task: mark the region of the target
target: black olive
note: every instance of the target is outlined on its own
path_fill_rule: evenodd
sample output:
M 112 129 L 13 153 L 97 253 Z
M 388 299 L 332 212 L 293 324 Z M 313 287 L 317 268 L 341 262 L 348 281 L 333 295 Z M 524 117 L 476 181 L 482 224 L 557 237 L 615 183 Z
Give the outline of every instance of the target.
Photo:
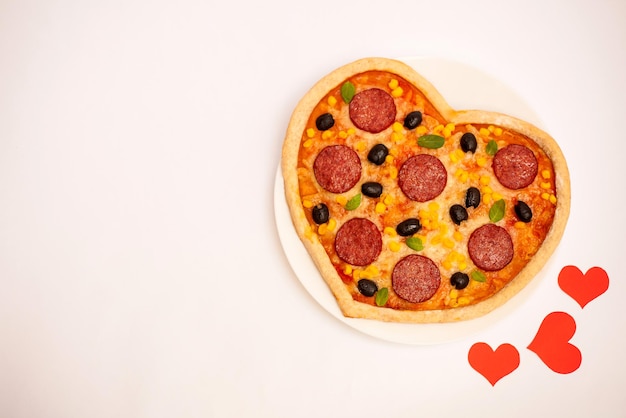
M 371 280 L 367 279 L 360 279 L 357 284 L 358 289 L 362 295 L 369 297 L 372 296 L 377 292 L 378 288 L 376 284 L 376 283 Z
M 383 144 L 378 143 L 370 150 L 368 154 L 368 160 L 373 163 L 377 165 L 382 165 L 385 161 L 386 156 L 387 158 L 388 152 L 388 148 Z
M 362 184 L 361 190 L 364 195 L 369 197 L 376 198 L 380 196 L 382 194 L 383 188 L 381 184 L 376 182 L 367 182 Z
M 450 283 L 458 290 L 459 290 L 463 289 L 468 286 L 469 282 L 469 277 L 467 274 L 460 272 L 456 272 L 451 276 Z
M 463 206 L 458 204 L 455 204 L 450 207 L 449 213 L 451 218 L 454 223 L 458 225 L 463 221 L 467 220 L 468 218 L 468 214 L 466 210 Z
M 476 208 L 479 206 L 481 199 L 481 194 L 478 188 L 474 187 L 470 187 L 467 191 L 466 193 L 465 202 L 465 207 L 467 208 L 472 207 Z
M 477 147 L 477 141 L 475 135 L 470 132 L 468 132 L 463 134 L 460 140 L 460 144 L 461 148 L 465 153 L 470 152 L 474 153 L 476 151 Z
M 410 218 L 403 221 L 396 226 L 396 232 L 401 236 L 410 236 L 418 232 L 421 228 L 421 224 L 418 218 Z
M 404 122 L 404 127 L 410 130 L 414 129 L 420 125 L 422 121 L 422 115 L 420 111 L 414 111 L 412 112 L 411 112 L 405 117 Z
M 325 131 L 333 127 L 335 122 L 333 117 L 330 113 L 326 113 L 321 115 L 316 119 L 316 125 L 317 129 L 321 131 Z
M 514 210 L 519 220 L 526 223 L 530 222 L 532 218 L 532 211 L 528 205 L 524 202 L 522 201 L 518 201 L 516 205 L 514 206 Z
M 321 224 L 325 223 L 329 221 L 329 210 L 326 204 L 322 203 L 318 203 L 312 210 L 312 217 L 313 219 L 316 224 Z

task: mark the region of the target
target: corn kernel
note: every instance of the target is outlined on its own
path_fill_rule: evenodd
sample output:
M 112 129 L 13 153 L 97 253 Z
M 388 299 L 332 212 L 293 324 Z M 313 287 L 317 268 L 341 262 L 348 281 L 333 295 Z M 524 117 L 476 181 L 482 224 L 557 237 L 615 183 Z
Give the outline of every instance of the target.
M 482 199 L 485 204 L 489 204 L 492 203 L 492 195 L 490 194 L 484 194 L 482 198 Z
M 402 134 L 399 133 L 394 131 L 395 132 L 392 132 L 390 137 L 393 142 L 397 143 L 401 142 L 403 138 Z
M 397 236 L 397 231 L 393 228 L 388 226 L 384 228 L 384 233 L 389 236 L 393 237 Z
M 356 131 L 355 130 L 354 128 L 349 128 L 347 133 L 349 134 L 347 135 L 354 135 Z
M 352 273 L 353 278 L 356 282 L 357 281 L 361 278 L 361 270 L 357 269 L 354 269 Z
M 353 271 L 352 266 L 348 265 L 347 264 L 344 268 L 343 272 L 347 275 L 351 275 Z
M 469 173 L 465 171 L 464 171 L 459 178 L 460 181 L 463 182 L 467 182 L 469 175 Z
M 517 221 L 519 222 L 515 222 L 514 227 L 517 229 L 522 229 L 526 227 L 526 223 L 521 221 Z
M 324 235 L 327 231 L 327 226 L 329 226 L 325 223 L 318 225 L 318 234 L 320 235 Z
M 464 296 L 457 298 L 458 305 L 465 305 L 469 304 L 470 300 L 468 297 Z
M 553 195 L 550 195 L 549 199 L 552 204 L 556 204 L 557 200 L 556 196 L 552 194 Z
M 307 140 L 302 143 L 304 144 L 302 144 L 304 148 L 308 148 L 312 146 L 313 142 L 313 140 L 311 139 L 307 139 Z
M 399 155 L 399 151 L 398 148 L 395 148 L 393 147 L 389 149 L 389 154 L 395 157 L 397 157 Z
M 448 260 L 444 260 L 442 263 L 442 267 L 447 270 L 451 270 L 452 268 L 452 263 Z
M 392 130 L 399 133 L 403 132 L 404 129 L 402 124 L 401 123 L 396 121 L 392 125 Z
M 455 169 L 454 176 L 458 178 L 460 177 L 460 176 L 464 171 L 463 169 L 459 168 L 458 167 L 456 171 Z
M 394 158 L 394 156 L 389 154 L 385 157 L 385 162 L 388 163 L 389 163 L 393 162 Z
M 398 86 L 392 90 L 391 95 L 396 98 L 402 96 L 403 94 L 403 88 Z
M 307 225 L 306 229 L 305 227 L 305 236 L 307 239 L 311 239 L 313 234 L 312 229 L 310 225 Z
M 341 139 L 346 139 L 348 135 L 347 132 L 342 130 L 342 131 L 339 132 L 338 135 Z
M 490 184 L 491 177 L 486 175 L 482 175 L 484 176 L 481 176 L 479 181 L 480 181 L 481 184 L 486 186 Z
M 335 134 L 334 132 L 335 131 L 327 130 L 322 133 L 322 139 L 326 140 L 331 139 L 333 138 Z
M 503 199 L 503 197 L 500 193 L 496 192 L 495 191 L 492 195 L 492 196 L 495 202 L 496 201 Z
M 443 239 L 443 244 L 446 248 L 450 249 L 454 248 L 455 244 L 453 240 L 447 237 Z
M 309 128 L 306 130 L 306 134 L 308 138 L 313 138 L 315 135 L 315 130 L 313 128 Z
M 369 265 L 366 269 L 365 271 L 372 277 L 378 276 L 380 273 L 378 268 L 374 265 Z
M 457 154 L 455 152 L 451 152 L 449 155 L 451 162 L 456 163 L 459 161 Z
M 446 127 L 444 127 L 443 131 L 442 129 L 442 133 L 444 137 L 445 138 L 449 138 L 453 132 Z
M 444 126 L 440 124 L 436 126 L 435 127 L 433 130 L 434 133 L 440 133 L 444 128 Z
M 304 199 L 302 202 L 302 203 L 305 208 L 309 208 L 313 207 L 313 202 L 307 199 Z
M 336 227 L 337 223 L 335 219 L 333 218 L 331 218 L 328 222 L 327 229 L 330 231 L 334 231 Z
M 386 210 L 386 206 L 384 203 L 380 202 L 378 202 L 375 207 L 375 212 L 378 214 L 383 214 Z
M 442 239 L 441 235 L 435 235 L 430 241 L 432 245 L 437 245 L 441 243 Z
M 329 96 L 327 100 L 327 102 L 331 107 L 336 105 L 335 104 L 337 103 L 337 99 L 333 96 Z
M 431 201 L 428 205 L 428 209 L 433 212 L 435 212 L 439 210 L 440 208 L 439 204 L 437 202 Z
M 458 231 L 456 231 L 453 233 L 453 237 L 457 242 L 461 242 L 463 239 L 463 234 Z
M 397 79 L 391 79 L 389 83 L 388 82 L 388 87 L 393 90 L 394 89 L 396 89 L 398 87 L 399 83 Z
M 399 251 L 401 247 L 399 242 L 395 241 L 391 241 L 389 244 L 389 249 L 393 252 L 397 252 Z
M 541 194 L 541 198 L 545 200 L 549 200 L 550 196 L 550 194 L 546 192 L 545 192 Z
M 544 169 L 546 170 L 542 170 L 541 174 L 544 179 L 549 179 L 551 178 L 551 174 L 550 170 Z
M 357 151 L 361 152 L 365 150 L 367 146 L 368 145 L 364 142 L 366 141 L 360 141 L 356 143 L 355 147 Z
M 417 135 L 420 136 L 424 135 L 428 132 L 428 128 L 422 125 L 421 125 L 417 127 L 416 130 Z
M 335 199 L 336 202 L 343 206 L 347 203 L 348 199 L 344 196 L 342 195 L 338 195 Z
M 550 182 L 541 182 L 540 187 L 543 189 L 550 189 L 551 187 L 551 186 Z
M 444 127 L 447 129 L 452 132 L 453 131 L 454 131 L 456 127 L 454 123 L 449 123 Z
M 469 177 L 472 181 L 478 181 L 479 177 L 479 174 L 477 173 L 471 173 L 470 172 Z
M 488 137 L 490 134 L 489 130 L 486 128 L 480 128 L 479 133 L 483 136 Z
M 459 262 L 458 266 L 457 266 L 460 271 L 462 271 L 466 269 L 467 268 L 467 264 L 464 260 L 463 262 Z
M 386 195 L 382 200 L 384 204 L 388 206 L 392 204 L 394 199 L 392 195 Z
M 389 169 L 390 178 L 392 179 L 396 179 L 398 174 L 398 169 L 394 166 L 390 166 Z
M 449 294 L 451 299 L 456 299 L 458 297 L 458 293 L 459 293 L 457 289 L 451 289 Z
M 491 125 L 489 125 L 488 128 L 487 128 L 490 133 L 493 133 L 495 130 L 495 126 Z
M 487 163 L 487 159 L 484 157 L 478 157 L 476 161 L 477 165 L 480 167 L 485 167 Z
M 497 136 L 501 136 L 503 132 L 502 128 L 498 127 L 497 126 L 494 130 L 494 134 Z
M 482 193 L 486 194 L 490 194 L 494 192 L 493 191 L 489 186 L 484 186 L 482 189 Z

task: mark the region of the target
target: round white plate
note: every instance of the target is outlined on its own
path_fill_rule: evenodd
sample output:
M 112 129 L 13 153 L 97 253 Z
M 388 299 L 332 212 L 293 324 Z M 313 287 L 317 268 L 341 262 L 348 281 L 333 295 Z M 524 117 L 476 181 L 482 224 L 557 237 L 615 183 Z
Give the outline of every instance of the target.
M 374 337 L 393 342 L 409 344 L 439 344 L 464 338 L 485 329 L 501 319 L 522 303 L 526 295 L 519 294 L 503 306 L 483 317 L 463 322 L 436 324 L 418 324 L 390 323 L 365 319 L 347 318 L 343 316 L 330 290 L 321 276 L 296 233 L 292 223 L 285 199 L 282 173 L 279 166 L 275 179 L 274 199 L 276 223 L 281 243 L 291 266 L 303 286 L 321 306 L 335 317 L 352 328 Z M 472 67 L 449 60 L 426 58 L 401 58 L 414 68 L 434 85 L 453 108 L 460 109 L 480 109 L 503 112 L 541 126 L 539 118 L 515 92 L 502 83 L 485 73 Z

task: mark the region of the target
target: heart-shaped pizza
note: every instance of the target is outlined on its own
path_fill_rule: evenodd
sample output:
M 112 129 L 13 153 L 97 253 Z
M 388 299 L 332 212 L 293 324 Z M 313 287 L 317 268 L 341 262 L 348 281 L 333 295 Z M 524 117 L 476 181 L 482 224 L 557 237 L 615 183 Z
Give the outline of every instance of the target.
M 570 197 L 569 174 L 563 154 L 553 137 L 531 124 L 504 114 L 479 110 L 453 110 L 432 84 L 403 62 L 382 58 L 367 58 L 345 65 L 325 76 L 308 91 L 293 112 L 283 146 L 282 165 L 286 199 L 295 230 L 336 299 L 344 316 L 398 322 L 450 322 L 478 317 L 505 303 L 529 283 L 549 258 L 560 241 L 569 213 Z

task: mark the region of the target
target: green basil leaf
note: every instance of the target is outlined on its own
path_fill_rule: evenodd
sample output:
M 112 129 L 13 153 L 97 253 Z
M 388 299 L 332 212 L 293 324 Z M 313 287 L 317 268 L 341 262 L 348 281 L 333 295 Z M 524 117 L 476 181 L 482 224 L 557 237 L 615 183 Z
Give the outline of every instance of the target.
M 496 141 L 492 139 L 487 143 L 486 148 L 485 150 L 488 155 L 492 156 L 496 153 L 498 149 L 498 145 Z
M 483 272 L 482 272 L 478 270 L 474 270 L 470 275 L 472 279 L 473 280 L 479 282 L 484 282 L 486 281 L 486 277 Z
M 345 209 L 350 211 L 354 210 L 360 206 L 362 196 L 360 192 L 358 194 L 354 196 L 349 200 L 348 201 L 344 207 Z
M 431 134 L 427 134 L 429 135 L 424 135 L 420 137 L 417 141 L 418 145 L 427 148 L 434 149 L 439 148 L 443 146 L 445 141 L 444 137 L 437 135 Z
M 423 244 L 420 238 L 418 237 L 410 237 L 406 239 L 406 245 L 410 248 L 416 251 L 420 251 L 424 249 Z
M 375 297 L 375 302 L 377 306 L 383 306 L 387 303 L 388 299 L 388 290 L 386 287 L 378 290 Z
M 489 213 L 489 217 L 492 222 L 497 222 L 503 218 L 504 217 L 505 209 L 505 202 L 502 198 L 494 203 L 490 209 Z
M 355 94 L 355 86 L 349 81 L 347 81 L 342 85 L 341 90 L 341 95 L 345 103 L 350 103 L 352 99 Z

